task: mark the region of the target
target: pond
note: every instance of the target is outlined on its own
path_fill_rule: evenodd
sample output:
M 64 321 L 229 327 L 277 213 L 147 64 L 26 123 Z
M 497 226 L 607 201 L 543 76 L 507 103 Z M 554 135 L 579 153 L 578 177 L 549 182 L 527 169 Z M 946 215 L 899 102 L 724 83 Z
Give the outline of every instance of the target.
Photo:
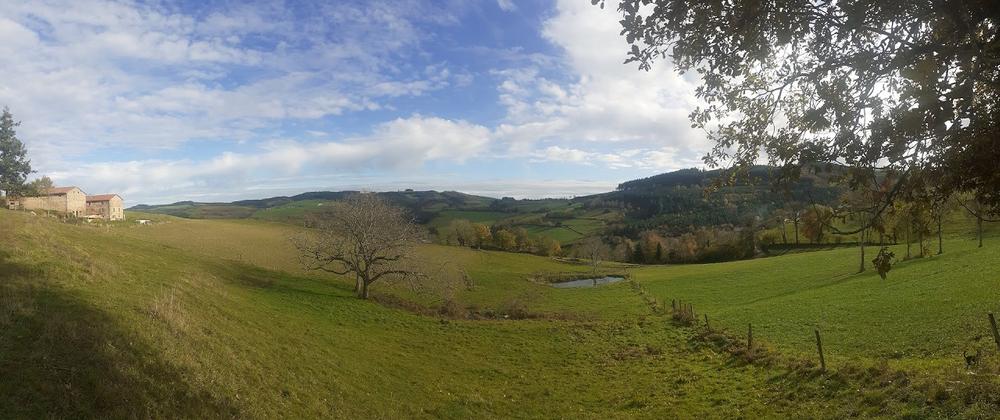
M 607 276 L 601 278 L 585 279 L 562 282 L 552 283 L 552 286 L 558 288 L 583 288 L 619 282 L 625 279 L 623 277 L 611 276 Z

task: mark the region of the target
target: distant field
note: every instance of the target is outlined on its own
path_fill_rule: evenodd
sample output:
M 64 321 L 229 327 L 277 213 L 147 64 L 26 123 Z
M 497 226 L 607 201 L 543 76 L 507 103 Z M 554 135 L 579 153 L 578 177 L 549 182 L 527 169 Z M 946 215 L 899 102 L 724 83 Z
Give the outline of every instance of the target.
M 493 224 L 501 224 L 525 228 L 529 234 L 538 237 L 548 237 L 556 240 L 563 244 L 569 244 L 586 236 L 600 233 L 605 228 L 605 221 L 582 212 L 569 212 L 569 217 L 556 219 L 545 219 L 546 213 L 513 213 L 486 211 L 461 211 L 447 210 L 442 212 L 428 224 L 428 227 L 439 229 L 446 227 L 451 221 L 463 219 L 476 223 Z M 547 205 L 540 205 L 538 209 L 556 206 L 552 204 Z
M 261 220 L 299 224 L 303 221 L 308 213 L 321 209 L 323 205 L 331 202 L 327 200 L 302 200 L 271 208 L 256 210 L 250 217 Z
M 491 224 L 499 220 L 515 216 L 515 214 L 499 212 L 485 211 L 472 211 L 450 210 L 443 211 L 428 224 L 428 227 L 438 228 L 439 229 L 446 226 L 452 221 L 462 219 L 477 223 L 482 223 Z

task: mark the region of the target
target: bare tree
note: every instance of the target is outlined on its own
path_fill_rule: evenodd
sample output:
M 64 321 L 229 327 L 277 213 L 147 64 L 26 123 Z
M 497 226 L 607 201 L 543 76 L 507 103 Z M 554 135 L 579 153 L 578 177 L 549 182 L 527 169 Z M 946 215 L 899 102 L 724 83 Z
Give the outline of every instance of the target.
M 413 257 L 413 249 L 424 237 L 423 229 L 412 222 L 406 215 L 404 210 L 391 204 L 374 194 L 363 193 L 353 195 L 328 207 L 325 211 L 313 215 L 308 223 L 311 231 L 292 239 L 300 254 L 300 260 L 306 269 L 323 271 L 341 275 L 353 275 L 355 279 L 355 291 L 358 297 L 367 299 L 372 284 L 378 281 L 393 278 L 399 279 L 404 278 L 413 279 L 426 277 L 416 267 Z
M 598 237 L 590 237 L 583 240 L 578 246 L 577 251 L 577 255 L 590 261 L 593 271 L 596 275 L 600 263 L 606 259 L 610 253 L 610 248 Z

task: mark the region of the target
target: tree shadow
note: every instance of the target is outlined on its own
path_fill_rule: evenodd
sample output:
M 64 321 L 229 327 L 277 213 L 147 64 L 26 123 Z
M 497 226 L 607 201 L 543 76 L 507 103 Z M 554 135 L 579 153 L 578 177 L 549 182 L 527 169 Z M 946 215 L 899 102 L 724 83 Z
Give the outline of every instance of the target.
M 89 305 L 81 299 L 51 283 L 46 277 L 44 268 L 11 262 L 8 254 L 0 250 L 0 418 L 175 418 L 234 417 L 240 415 L 238 407 L 228 400 L 194 388 L 186 382 L 185 374 L 162 359 L 154 348 L 143 344 L 138 336 L 120 327 L 111 316 Z
M 307 295 L 317 297 L 339 299 L 355 299 L 353 288 L 349 284 L 329 279 L 322 279 L 298 275 L 282 271 L 269 270 L 255 265 L 233 261 L 226 261 L 209 264 L 213 273 L 221 279 L 235 285 L 258 289 L 266 289 L 277 293 Z

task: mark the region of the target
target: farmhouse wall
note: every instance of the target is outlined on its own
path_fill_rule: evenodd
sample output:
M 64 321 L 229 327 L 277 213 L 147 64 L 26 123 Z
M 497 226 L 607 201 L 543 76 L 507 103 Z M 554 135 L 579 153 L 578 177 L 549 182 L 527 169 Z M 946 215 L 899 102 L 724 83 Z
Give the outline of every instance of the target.
M 89 196 L 86 203 L 86 213 L 89 217 L 90 215 L 99 216 L 107 220 L 124 220 L 123 200 L 118 195 L 110 194 L 112 195 Z
M 21 208 L 27 210 L 37 210 L 61 212 L 78 216 L 83 216 L 86 212 L 86 195 L 78 188 L 73 187 L 68 189 L 64 192 L 56 193 L 40 197 L 26 197 L 20 198 Z

